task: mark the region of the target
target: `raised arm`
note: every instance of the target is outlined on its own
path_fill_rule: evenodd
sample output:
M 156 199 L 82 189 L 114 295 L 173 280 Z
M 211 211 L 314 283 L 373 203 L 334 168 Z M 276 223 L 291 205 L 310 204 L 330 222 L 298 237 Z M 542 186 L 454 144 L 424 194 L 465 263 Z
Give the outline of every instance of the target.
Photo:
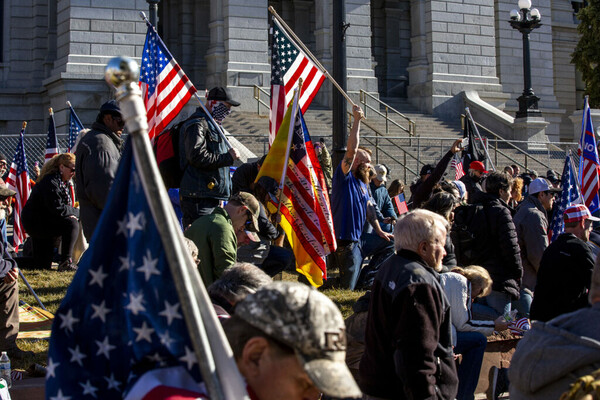
M 352 128 L 348 137 L 347 145 L 347 149 L 342 162 L 341 168 L 344 175 L 348 174 L 351 168 L 355 158 L 359 145 L 360 122 L 364 115 L 362 109 L 357 105 L 353 105 L 353 117 L 354 119 Z

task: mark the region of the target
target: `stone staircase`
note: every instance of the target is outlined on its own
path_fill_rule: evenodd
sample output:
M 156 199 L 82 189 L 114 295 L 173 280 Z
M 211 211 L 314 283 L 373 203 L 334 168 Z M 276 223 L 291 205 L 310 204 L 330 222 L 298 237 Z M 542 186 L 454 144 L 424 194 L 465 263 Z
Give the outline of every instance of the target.
M 391 170 L 391 179 L 401 179 L 406 182 L 411 182 L 417 175 L 422 165 L 428 163 L 435 164 L 449 149 L 453 141 L 462 136 L 459 117 L 454 121 L 446 121 L 420 112 L 404 98 L 385 101 L 391 106 L 412 120 L 416 123 L 416 137 L 409 137 L 407 133 L 389 123 L 387 136 L 385 119 L 371 110 L 367 110 L 367 118 L 361 127 L 361 142 L 373 150 L 373 163 L 385 163 Z M 223 122 L 226 129 L 259 158 L 268 151 L 268 131 L 269 123 L 267 110 L 263 109 L 260 116 L 255 112 L 235 112 Z M 535 169 L 540 175 L 545 175 L 548 165 L 561 174 L 564 161 L 564 151 L 545 151 L 531 152 L 527 158 L 521 153 L 490 138 L 488 148 L 493 162 L 498 170 L 502 170 L 504 166 L 516 163 L 526 165 L 530 169 Z M 332 122 L 332 111 L 311 107 L 305 115 L 305 120 L 313 141 L 323 137 L 331 150 Z M 390 117 L 402 126 L 408 125 L 399 117 L 390 112 Z M 447 177 L 453 179 L 453 170 L 447 169 Z M 538 163 L 533 159 L 537 159 L 543 163 Z

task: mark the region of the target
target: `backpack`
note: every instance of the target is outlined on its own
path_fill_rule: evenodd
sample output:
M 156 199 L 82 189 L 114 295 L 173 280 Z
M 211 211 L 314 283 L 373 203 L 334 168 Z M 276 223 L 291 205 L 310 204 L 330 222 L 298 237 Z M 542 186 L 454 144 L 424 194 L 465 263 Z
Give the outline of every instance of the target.
M 458 266 L 466 266 L 478 263 L 481 259 L 483 247 L 478 238 L 486 234 L 481 231 L 487 229 L 487 224 L 485 212 L 483 205 L 479 204 L 469 204 L 457 207 L 454 211 L 454 221 L 450 231 L 450 236 L 453 243 Z
M 162 178 L 167 189 L 174 188 L 179 188 L 184 171 L 180 165 L 180 157 L 179 144 L 180 132 L 182 125 L 188 120 L 184 120 L 174 125 L 164 131 L 154 138 L 154 141 L 152 146 L 156 161 Z

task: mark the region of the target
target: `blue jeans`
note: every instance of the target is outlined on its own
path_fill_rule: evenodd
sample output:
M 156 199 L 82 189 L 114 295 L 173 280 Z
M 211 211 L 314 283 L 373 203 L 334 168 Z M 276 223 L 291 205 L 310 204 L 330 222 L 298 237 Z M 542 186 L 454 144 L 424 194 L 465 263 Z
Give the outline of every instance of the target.
M 513 301 L 512 306 L 513 308 L 518 310 L 517 318 L 521 318 L 525 317 L 529 318 L 531 305 L 533 300 L 532 292 L 530 290 L 522 288 L 520 291 L 520 299 L 517 301 Z
M 511 309 L 511 297 L 509 294 L 495 291 L 492 291 L 489 295 L 480 299 L 475 303 L 473 305 L 473 313 L 480 316 L 477 318 L 495 320 L 498 316 L 510 313 Z M 480 306 L 480 305 L 487 306 L 486 308 Z M 482 314 L 484 317 L 480 318 Z
M 8 243 L 7 236 L 7 225 L 6 220 L 7 219 L 4 218 L 0 219 L 0 239 L 4 245 L 6 247 Z
M 457 369 L 459 381 L 457 400 L 473 400 L 479 377 L 484 354 L 487 343 L 487 338 L 482 334 L 478 332 L 457 332 L 457 343 L 454 352 L 462 355 L 462 360 Z
M 338 240 L 338 247 L 335 253 L 333 253 L 334 266 L 339 267 L 340 279 L 340 284 L 342 288 L 354 290 L 356 285 L 361 268 L 363 257 L 362 258 L 361 246 L 359 242 Z

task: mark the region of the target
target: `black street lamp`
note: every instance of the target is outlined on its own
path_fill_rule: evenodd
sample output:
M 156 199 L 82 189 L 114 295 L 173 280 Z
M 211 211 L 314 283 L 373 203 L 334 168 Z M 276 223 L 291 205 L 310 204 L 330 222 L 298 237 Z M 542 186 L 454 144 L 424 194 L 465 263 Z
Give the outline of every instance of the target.
M 539 97 L 534 94 L 531 83 L 531 70 L 530 53 L 529 34 L 535 29 L 541 26 L 541 16 L 539 10 L 535 9 L 531 9 L 531 0 L 519 0 L 518 3 L 520 10 L 512 10 L 510 13 L 510 23 L 512 27 L 522 33 L 523 37 L 523 59 L 524 89 L 523 94 L 517 99 L 519 104 L 519 109 L 515 116 L 518 118 L 533 116 L 541 116 L 541 112 L 538 108 Z
M 152 25 L 157 29 L 158 29 L 157 25 L 158 15 L 157 17 L 158 9 L 158 4 L 161 0 L 146 0 L 149 6 L 149 20 Z

